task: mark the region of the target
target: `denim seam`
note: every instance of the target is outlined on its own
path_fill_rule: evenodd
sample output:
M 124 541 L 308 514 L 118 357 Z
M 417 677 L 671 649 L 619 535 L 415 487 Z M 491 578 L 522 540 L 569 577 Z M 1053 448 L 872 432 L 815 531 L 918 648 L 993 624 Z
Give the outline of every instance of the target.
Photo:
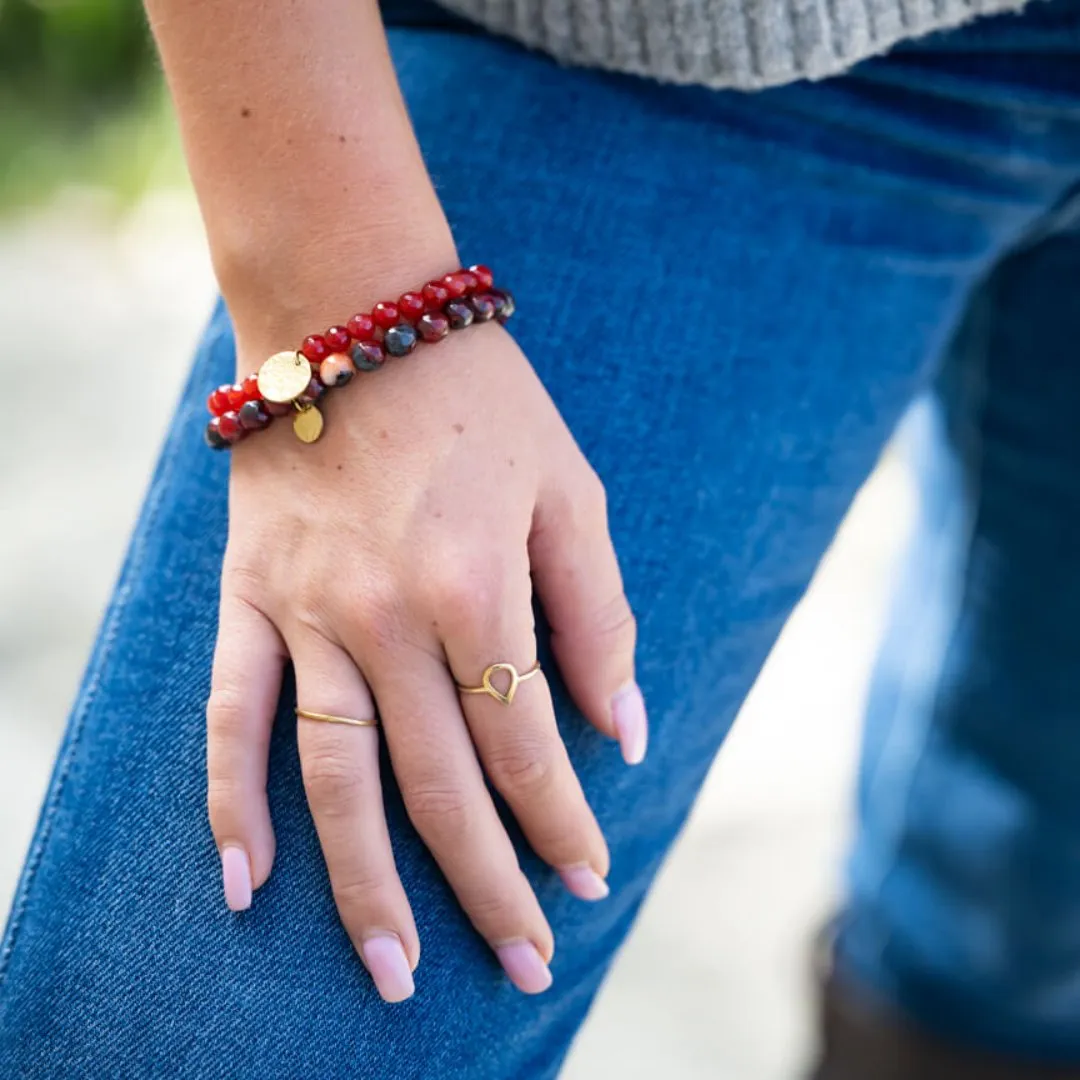
M 86 718 L 95 700 L 130 598 L 133 582 L 141 569 L 146 555 L 146 540 L 156 521 L 164 493 L 168 488 L 176 456 L 171 451 L 181 423 L 187 423 L 184 409 L 176 412 L 159 469 L 149 492 L 144 512 L 141 516 L 111 605 L 107 614 L 100 646 L 93 661 L 93 671 L 76 705 L 66 733 L 62 759 L 58 761 L 13 903 L 7 931 L 0 954 L 0 990 L 4 985 L 36 876 L 49 841 L 73 762 L 81 744 Z

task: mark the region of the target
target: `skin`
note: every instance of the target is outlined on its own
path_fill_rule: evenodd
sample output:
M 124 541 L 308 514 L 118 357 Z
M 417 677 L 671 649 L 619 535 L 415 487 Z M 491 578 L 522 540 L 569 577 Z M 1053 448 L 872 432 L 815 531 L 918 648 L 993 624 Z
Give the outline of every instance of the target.
M 603 879 L 610 869 L 607 847 L 557 732 L 548 685 L 542 675 L 520 685 L 509 724 L 504 706 L 485 696 L 459 696 L 453 683 L 476 685 L 488 663 L 508 659 L 524 672 L 537 658 L 531 602 L 534 586 L 553 629 L 553 649 L 568 687 L 588 721 L 613 738 L 612 697 L 633 682 L 634 624 L 608 533 L 604 492 L 521 350 L 494 322 L 456 335 L 387 369 L 330 402 L 324 438 L 305 447 L 280 423 L 232 451 L 229 530 L 208 720 L 209 815 L 217 846 L 260 887 L 272 870 L 274 839 L 266 795 L 268 744 L 285 661 L 295 665 L 299 702 L 306 710 L 357 717 L 378 715 L 408 812 L 479 933 L 496 949 L 530 942 L 545 964 L 555 950 L 552 933 L 484 786 L 484 773 L 505 798 L 537 853 L 555 868 L 588 867 Z M 459 265 L 450 231 L 424 167 L 398 88 L 373 0 L 149 0 L 146 5 L 170 85 L 220 284 L 236 329 L 239 376 L 256 370 L 266 356 Z M 362 957 L 372 938 L 399 939 L 411 970 L 419 963 L 420 945 L 407 898 L 397 875 L 383 811 L 377 750 L 380 731 L 300 720 L 298 738 L 304 782 L 342 922 Z M 543 981 L 509 972 L 521 989 L 535 992 Z

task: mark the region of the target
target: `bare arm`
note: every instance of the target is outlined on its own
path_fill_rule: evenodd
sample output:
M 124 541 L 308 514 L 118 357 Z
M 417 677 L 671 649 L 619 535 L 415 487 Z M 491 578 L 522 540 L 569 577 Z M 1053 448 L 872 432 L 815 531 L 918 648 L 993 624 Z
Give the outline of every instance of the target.
M 455 252 L 449 229 L 427 174 L 397 85 L 376 0 L 145 0 L 178 116 L 188 163 L 204 218 L 216 273 L 240 332 L 258 327 L 278 341 L 291 342 L 302 332 L 349 316 L 370 287 L 388 294 L 454 268 Z

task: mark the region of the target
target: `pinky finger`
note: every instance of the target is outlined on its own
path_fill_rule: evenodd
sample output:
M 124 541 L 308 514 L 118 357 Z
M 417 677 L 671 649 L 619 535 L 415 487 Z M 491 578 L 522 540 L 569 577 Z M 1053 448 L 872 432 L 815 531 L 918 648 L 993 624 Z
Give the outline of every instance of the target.
M 280 636 L 265 615 L 239 598 L 223 594 L 207 716 L 208 811 L 212 830 L 221 860 L 224 895 L 227 906 L 235 911 L 250 907 L 253 889 L 264 884 L 270 873 L 275 847 L 266 789 L 269 743 L 286 654 Z

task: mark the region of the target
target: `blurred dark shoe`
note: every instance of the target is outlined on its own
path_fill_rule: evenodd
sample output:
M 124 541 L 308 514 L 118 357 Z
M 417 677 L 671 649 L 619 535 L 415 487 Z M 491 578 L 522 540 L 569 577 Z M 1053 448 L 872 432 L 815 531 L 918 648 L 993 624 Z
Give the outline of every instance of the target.
M 1080 1080 L 1080 1066 L 1055 1067 L 991 1056 L 977 1050 L 950 1045 L 921 1030 L 871 992 L 833 975 L 826 977 L 821 998 L 821 1060 L 811 1080 Z

